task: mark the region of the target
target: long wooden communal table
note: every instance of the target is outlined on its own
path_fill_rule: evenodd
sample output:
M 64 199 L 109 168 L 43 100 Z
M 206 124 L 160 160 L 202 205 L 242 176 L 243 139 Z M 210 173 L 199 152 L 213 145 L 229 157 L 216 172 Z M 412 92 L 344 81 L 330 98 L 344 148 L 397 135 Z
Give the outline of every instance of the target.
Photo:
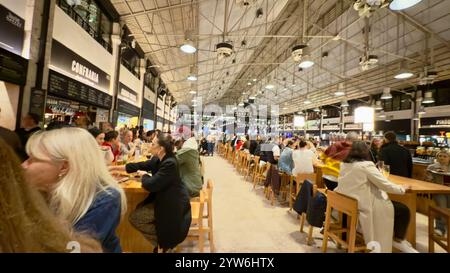
M 137 230 L 132 226 L 128 220 L 129 215 L 136 207 L 136 206 L 148 196 L 149 192 L 142 188 L 141 181 L 140 183 L 139 178 L 133 178 L 129 180 L 120 184 L 124 190 L 127 198 L 127 211 L 121 220 L 121 221 L 117 230 L 117 234 L 120 239 L 121 247 L 122 245 L 122 252 L 142 253 L 150 253 L 153 251 L 153 247 L 149 241 Z
M 450 194 L 450 187 L 434 183 L 431 183 L 415 179 L 408 178 L 394 175 L 391 175 L 387 178 L 392 182 L 399 185 L 411 186 L 411 189 L 407 191 L 404 195 L 389 194 L 390 199 L 394 201 L 400 202 L 404 204 L 409 208 L 411 215 L 410 221 L 407 232 L 407 240 L 416 248 L 416 212 L 417 206 L 416 202 L 417 198 L 417 194 Z

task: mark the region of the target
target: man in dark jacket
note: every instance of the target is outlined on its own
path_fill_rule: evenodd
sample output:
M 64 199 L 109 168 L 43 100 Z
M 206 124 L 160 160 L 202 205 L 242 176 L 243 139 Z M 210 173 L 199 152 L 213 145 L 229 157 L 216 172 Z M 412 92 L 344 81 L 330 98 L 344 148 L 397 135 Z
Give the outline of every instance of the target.
M 380 157 L 380 161 L 384 161 L 384 164 L 390 166 L 390 174 L 397 175 L 405 177 L 412 177 L 412 158 L 410 152 L 404 147 L 399 145 L 396 139 L 396 134 L 391 131 L 384 134 L 384 143 L 381 149 L 379 157 Z
M 33 113 L 29 113 L 23 117 L 22 120 L 22 128 L 18 129 L 15 131 L 19 137 L 21 141 L 23 147 L 25 147 L 29 137 L 35 132 L 41 130 L 41 129 L 38 125 L 40 118 L 39 116 Z

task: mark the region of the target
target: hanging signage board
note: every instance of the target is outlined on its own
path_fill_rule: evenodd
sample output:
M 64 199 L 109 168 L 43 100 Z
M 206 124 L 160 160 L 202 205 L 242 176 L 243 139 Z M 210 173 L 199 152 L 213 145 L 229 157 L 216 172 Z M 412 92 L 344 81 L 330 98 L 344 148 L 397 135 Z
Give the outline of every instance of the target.
M 121 99 L 126 99 L 134 103 L 136 103 L 138 99 L 138 96 L 137 92 L 136 92 L 122 83 L 120 81 L 119 86 L 119 97 L 123 98 Z
M 4 6 L 0 4 L 0 47 L 5 49 L 17 55 L 21 56 L 23 47 L 24 39 L 24 30 L 25 20 L 20 17 L 16 14 L 11 11 Z
M 19 85 L 25 85 L 26 81 L 27 72 L 28 66 L 28 60 L 25 59 L 18 55 L 16 55 L 0 47 L 0 80 L 7 82 L 12 83 Z M 2 34 L 1 33 L 0 38 Z
M 362 130 L 362 126 L 361 124 L 357 124 L 349 123 L 344 125 L 344 130 Z
M 123 113 L 128 114 L 134 117 L 138 117 L 140 114 L 140 109 L 137 107 L 131 104 L 120 99 L 118 99 L 117 111 Z
M 109 94 L 110 80 L 110 75 L 105 72 L 87 60 L 78 55 L 58 41 L 53 38 L 50 62 L 50 68 L 61 73 L 63 73 L 68 76 L 87 85 L 103 91 Z
M 155 108 L 154 104 L 149 101 L 145 99 L 143 100 L 142 113 L 142 117 L 148 119 L 154 119 L 155 112 Z
M 57 96 L 77 101 L 86 103 L 90 105 L 96 106 L 107 109 L 110 109 L 112 104 L 112 96 L 106 93 L 84 84 L 78 81 L 61 74 L 51 70 L 49 71 L 48 92 Z
M 35 114 L 39 116 L 42 116 L 44 112 L 45 102 L 45 98 L 46 94 L 45 90 L 32 88 L 31 90 L 30 101 L 30 105 L 29 112 Z
M 323 130 L 340 130 L 339 125 L 324 125 L 323 128 Z
M 419 128 L 450 128 L 450 117 L 436 117 L 434 118 L 421 118 L 420 121 L 421 127 Z

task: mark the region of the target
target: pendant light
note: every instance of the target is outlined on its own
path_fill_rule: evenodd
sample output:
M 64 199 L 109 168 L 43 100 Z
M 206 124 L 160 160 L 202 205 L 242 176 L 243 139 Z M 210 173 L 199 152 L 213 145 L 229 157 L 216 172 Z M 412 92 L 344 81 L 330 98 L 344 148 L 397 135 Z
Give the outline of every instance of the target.
M 396 79 L 407 79 L 412 77 L 413 76 L 414 76 L 413 72 L 408 69 L 406 64 L 405 61 L 403 61 L 400 63 L 400 67 L 399 70 L 395 76 L 393 77 Z M 403 35 L 405 35 L 404 33 Z
M 341 103 L 341 107 L 349 107 L 348 101 L 347 100 L 343 100 Z
M 345 94 L 344 87 L 344 83 L 339 83 L 338 86 L 337 90 L 334 93 L 335 96 L 344 96 Z
M 422 101 L 423 104 L 431 104 L 435 102 L 434 97 L 433 99 L 433 95 L 431 91 L 426 91 L 424 97 Z
M 392 96 L 390 92 L 390 88 L 388 87 L 383 89 L 383 93 L 380 98 L 384 100 L 391 99 L 392 99 Z
M 417 4 L 423 0 L 394 0 L 390 3 L 389 8 L 392 10 L 397 11 L 406 9 L 416 5 Z

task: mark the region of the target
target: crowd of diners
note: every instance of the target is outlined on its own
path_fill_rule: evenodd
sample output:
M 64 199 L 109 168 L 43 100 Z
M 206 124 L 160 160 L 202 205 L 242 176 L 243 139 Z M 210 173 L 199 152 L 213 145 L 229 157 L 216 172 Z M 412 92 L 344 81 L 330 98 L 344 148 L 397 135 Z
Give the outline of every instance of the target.
M 267 174 L 266 186 L 275 185 L 280 171 L 292 175 L 314 172 L 314 165 L 322 164 L 323 179 L 328 189 L 342 193 L 358 200 L 360 230 L 367 242 L 379 241 L 383 252 L 390 252 L 393 246 L 404 252 L 417 252 L 405 239 L 411 212 L 402 204 L 389 200 L 387 193 L 403 194 L 408 189 L 390 182 L 376 167 L 376 163 L 381 161 L 390 166 L 390 173 L 411 178 L 412 160 L 409 151 L 399 145 L 393 132 L 386 133 L 383 140 L 374 140 L 369 144 L 358 140 L 358 135 L 351 133 L 325 149 L 315 141 L 298 136 L 287 139 L 279 138 L 225 136 L 221 138 L 212 135 L 199 140 L 192 136 L 186 139 L 156 130 L 145 132 L 142 127 L 114 129 L 108 123 L 98 129 L 80 121 L 75 126 L 59 123 L 50 124 L 43 130 L 37 126 L 38 117 L 28 113 L 22 120 L 22 128 L 15 132 L 0 127 L 0 214 L 0 252 L 71 252 L 74 240 L 78 245 L 81 252 L 122 252 L 120 240 L 115 231 L 121 221 L 128 221 L 146 237 L 156 251 L 170 252 L 187 237 L 191 221 L 190 199 L 198 197 L 204 183 L 201 155 L 213 155 L 218 143 L 227 142 L 234 150 L 246 150 L 249 154 L 260 156 L 261 164 L 268 161 L 272 165 Z M 136 173 L 143 188 L 149 192 L 148 197 L 135 208 L 127 208 L 126 194 L 113 175 L 118 172 Z M 449 171 L 449 153 L 442 152 L 437 155 L 437 162 L 429 166 L 428 181 L 443 184 L 442 177 L 432 170 Z M 129 162 L 132 157 L 139 154 L 145 142 L 149 146 L 148 155 L 143 161 Z M 440 207 L 449 207 L 449 198 L 444 195 L 435 195 L 435 200 Z M 442 219 L 437 219 L 436 229 L 443 234 L 448 232 Z M 127 210 L 131 211 L 129 219 L 122 219 Z
M 129 221 L 149 240 L 155 251 L 170 252 L 186 238 L 191 222 L 190 199 L 198 196 L 203 186 L 203 175 L 197 140 L 193 138 L 173 138 L 168 132 L 164 133 L 159 130 L 144 131 L 142 127 L 113 129 L 110 124 L 103 124 L 102 128 L 87 126 L 85 122 L 78 122 L 71 124 L 56 122 L 50 124 L 41 130 L 35 121 L 32 125 L 26 125 L 29 119 L 37 121 L 33 115 L 24 116 L 23 128 L 16 132 L 0 127 L 0 163 L 2 170 L 0 177 L 0 252 L 102 252 L 121 253 L 122 248 L 116 231 L 121 221 Z M 140 175 L 138 179 L 149 193 L 147 198 L 135 208 L 128 208 L 125 192 L 116 179 L 115 174 L 120 170 Z M 144 161 L 134 163 L 128 162 L 140 153 L 145 145 L 148 150 Z M 131 211 L 129 219 L 122 219 L 127 209 Z
M 310 174 L 314 173 L 314 166 L 320 165 L 323 174 L 322 178 L 327 188 L 354 198 L 358 201 L 359 217 L 358 229 L 363 235 L 366 243 L 375 241 L 380 243 L 382 252 L 391 252 L 393 246 L 403 252 L 413 253 L 417 252 L 405 238 L 410 218 L 411 211 L 404 204 L 389 200 L 388 193 L 403 194 L 410 188 L 392 183 L 383 174 L 380 166 L 389 165 L 391 174 L 411 178 L 413 165 L 411 153 L 397 141 L 396 135 L 393 131 L 385 133 L 383 139 L 375 138 L 368 142 L 360 140 L 356 133 L 348 133 L 328 147 L 322 147 L 314 138 L 306 139 L 300 135 L 289 138 L 276 137 L 264 139 L 260 136 L 252 137 L 231 135 L 222 140 L 235 150 L 243 150 L 254 156 L 259 156 L 261 166 L 266 162 L 271 164 L 266 174 L 265 188 L 270 186 L 276 195 L 280 186 L 280 176 L 284 173 L 288 175 Z M 436 183 L 443 184 L 443 176 L 433 170 L 444 172 L 450 171 L 449 153 L 442 151 L 437 154 L 437 161 L 428 167 L 427 181 Z M 433 197 L 438 207 L 450 208 L 450 201 L 449 196 L 436 193 Z M 438 218 L 435 224 L 435 232 L 440 235 L 444 235 L 447 231 L 444 219 Z

